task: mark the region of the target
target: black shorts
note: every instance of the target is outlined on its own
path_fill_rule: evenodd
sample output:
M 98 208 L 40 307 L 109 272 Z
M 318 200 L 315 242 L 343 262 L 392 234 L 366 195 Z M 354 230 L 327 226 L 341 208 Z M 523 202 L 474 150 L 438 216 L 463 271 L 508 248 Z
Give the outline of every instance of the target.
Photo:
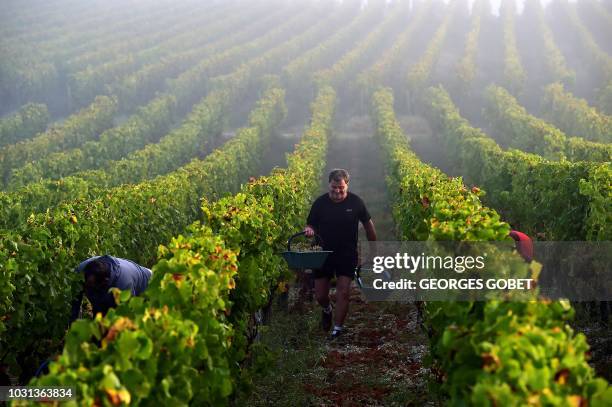
M 356 259 L 340 259 L 328 258 L 321 269 L 317 269 L 313 270 L 313 275 L 315 279 L 322 278 L 326 278 L 330 279 L 335 276 L 345 276 L 354 279 L 357 263 Z

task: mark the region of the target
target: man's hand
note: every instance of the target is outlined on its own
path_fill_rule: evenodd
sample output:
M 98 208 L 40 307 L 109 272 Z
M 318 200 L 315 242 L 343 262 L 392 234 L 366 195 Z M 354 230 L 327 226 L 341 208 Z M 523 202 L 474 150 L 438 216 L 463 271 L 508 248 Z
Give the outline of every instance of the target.
M 311 226 L 307 225 L 304 229 L 303 231 L 307 237 L 311 237 L 315 235 L 315 231 L 314 230 Z

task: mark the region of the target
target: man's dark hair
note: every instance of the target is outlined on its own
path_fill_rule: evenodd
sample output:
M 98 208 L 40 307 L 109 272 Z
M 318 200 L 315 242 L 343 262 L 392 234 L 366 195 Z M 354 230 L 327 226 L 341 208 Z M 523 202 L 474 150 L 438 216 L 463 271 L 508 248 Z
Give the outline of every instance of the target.
M 110 279 L 110 265 L 106 261 L 99 259 L 95 259 L 88 263 L 87 263 L 83 270 L 84 271 L 85 279 L 88 280 L 92 276 L 94 277 L 96 284 L 100 285 L 106 280 Z
M 328 182 L 332 182 L 332 180 L 339 182 L 343 179 L 348 185 L 349 181 L 349 172 L 343 169 L 334 169 L 329 173 Z

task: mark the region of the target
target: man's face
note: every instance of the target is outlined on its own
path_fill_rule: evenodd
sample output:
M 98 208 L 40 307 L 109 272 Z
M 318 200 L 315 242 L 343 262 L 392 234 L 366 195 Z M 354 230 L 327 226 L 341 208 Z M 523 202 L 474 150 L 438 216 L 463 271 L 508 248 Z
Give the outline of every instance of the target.
M 329 193 L 330 199 L 334 202 L 340 202 L 344 200 L 347 196 L 348 190 L 348 185 L 343 178 L 341 181 L 332 180 L 329 184 Z

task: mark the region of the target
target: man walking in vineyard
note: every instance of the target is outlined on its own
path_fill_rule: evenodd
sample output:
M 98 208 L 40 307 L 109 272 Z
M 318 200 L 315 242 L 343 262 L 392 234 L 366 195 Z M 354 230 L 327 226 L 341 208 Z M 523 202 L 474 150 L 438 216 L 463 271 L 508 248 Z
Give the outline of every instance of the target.
M 323 308 L 321 326 L 326 332 L 331 328 L 332 318 L 332 308 L 329 297 L 330 283 L 331 278 L 335 275 L 336 279 L 336 310 L 333 329 L 330 338 L 334 339 L 342 334 L 344 321 L 348 312 L 350 288 L 358 261 L 357 247 L 358 237 L 358 222 L 363 223 L 368 241 L 376 241 L 375 229 L 369 213 L 362 199 L 348 191 L 349 175 L 347 171 L 342 169 L 336 169 L 331 171 L 328 178 L 329 186 L 329 191 L 316 199 L 311 208 L 304 231 L 307 237 L 318 235 L 319 243 L 323 249 L 334 251 L 328 257 L 322 268 L 314 271 L 315 285 L 315 295 L 318 302 Z
M 108 293 L 110 288 L 117 288 L 121 290 L 129 290 L 133 296 L 140 295 L 147 287 L 152 274 L 151 270 L 128 260 L 107 255 L 90 258 L 84 261 L 76 268 L 76 272 L 84 273 L 84 283 L 83 290 L 75 302 L 73 303 L 71 321 L 75 320 L 78 316 L 81 305 L 83 293 L 85 294 L 92 305 L 94 316 L 99 312 L 103 314 L 116 305 L 112 293 Z

